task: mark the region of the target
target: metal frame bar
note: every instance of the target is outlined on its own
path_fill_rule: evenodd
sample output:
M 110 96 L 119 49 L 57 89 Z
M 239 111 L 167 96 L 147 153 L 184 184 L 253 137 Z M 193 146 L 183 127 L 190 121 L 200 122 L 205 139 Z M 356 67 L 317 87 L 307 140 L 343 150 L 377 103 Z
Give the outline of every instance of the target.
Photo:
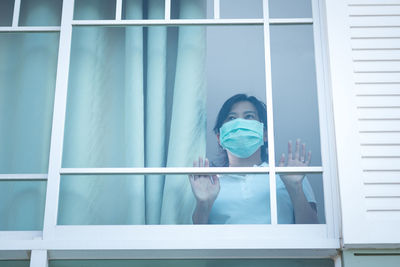
M 312 8 L 314 22 L 313 26 L 316 73 L 318 96 L 319 119 L 321 142 L 321 151 L 322 163 L 325 175 L 323 181 L 324 195 L 325 217 L 328 228 L 328 237 L 335 238 L 339 238 L 340 236 L 338 225 L 340 224 L 340 212 L 338 199 L 334 197 L 339 195 L 337 174 L 336 157 L 336 145 L 330 140 L 334 140 L 333 109 L 330 99 L 332 99 L 330 94 L 328 61 L 326 49 L 327 45 L 324 41 L 326 38 L 324 19 L 325 15 L 323 12 L 324 9 L 322 1 L 316 0 L 312 0 Z
M 12 27 L 18 27 L 19 17 L 20 12 L 20 8 L 21 0 L 14 0 L 14 7 L 13 14 Z
M 276 184 L 276 169 L 274 139 L 274 126 L 273 107 L 272 84 L 271 59 L 270 43 L 269 14 L 268 0 L 263 0 L 264 34 L 264 46 L 265 66 L 266 88 L 266 97 L 267 117 L 268 125 L 267 129 L 268 141 L 268 149 L 270 172 L 269 178 L 270 188 L 270 203 L 271 225 L 278 225 L 277 205 Z
M 269 24 L 273 25 L 276 24 L 311 24 L 313 23 L 313 19 L 311 18 L 302 18 L 284 19 L 277 19 L 273 18 L 275 19 L 269 19 Z
M 124 0 L 116 0 L 116 11 L 115 18 L 117 21 L 121 21 L 122 13 L 122 1 Z
M 39 250 L 32 250 L 31 255 L 30 263 L 30 267 L 48 267 L 49 263 L 48 262 L 48 251 L 46 250 L 41 249 Z
M 1 240 L 32 240 L 37 239 L 42 237 L 42 231 L 0 231 L 0 243 L 1 245 Z
M 186 168 L 172 167 L 163 168 L 158 168 L 61 168 L 60 173 L 62 175 L 100 175 L 123 174 L 143 175 L 154 174 L 183 174 L 181 175 L 190 174 L 266 174 L 271 173 L 272 168 L 268 167 L 211 167 L 207 168 L 185 167 Z M 275 167 L 277 173 L 323 173 L 323 168 L 321 167 Z
M 165 0 L 165 20 L 168 21 L 171 19 L 171 0 Z
M 59 32 L 61 28 L 62 27 L 56 26 L 17 26 L 15 27 L 0 27 L 0 32 Z
M 62 163 L 62 153 L 64 130 L 66 107 L 68 81 L 72 31 L 72 27 L 71 23 L 73 18 L 74 1 L 63 1 L 61 25 L 62 29 L 60 35 L 57 71 L 55 96 L 53 118 L 50 149 L 49 164 L 49 171 L 47 186 L 45 210 L 43 229 L 43 238 L 50 239 L 54 238 L 54 232 L 57 221 L 60 179 L 60 175 L 59 171 Z
M 214 25 L 263 25 L 266 23 L 271 25 L 290 24 L 313 24 L 313 19 L 270 19 L 266 21 L 265 19 L 217 19 L 172 19 L 166 20 L 160 19 L 138 20 L 72 20 L 72 26 L 158 26 L 163 25 L 167 26 L 186 25 L 199 25 L 203 26 Z
M 186 25 L 199 25 L 203 26 L 212 25 L 263 25 L 263 19 L 239 19 L 241 20 L 233 19 L 218 19 L 220 20 L 212 19 L 170 19 L 168 20 L 153 19 L 149 20 L 124 20 L 120 21 L 112 20 L 76 20 L 72 21 L 72 26 L 158 26 L 163 25 L 167 26 Z
M 214 19 L 220 19 L 220 0 L 214 0 Z
M 45 174 L 0 174 L 0 181 L 22 180 L 26 181 L 30 180 L 31 181 L 46 181 L 48 176 L 47 173 Z

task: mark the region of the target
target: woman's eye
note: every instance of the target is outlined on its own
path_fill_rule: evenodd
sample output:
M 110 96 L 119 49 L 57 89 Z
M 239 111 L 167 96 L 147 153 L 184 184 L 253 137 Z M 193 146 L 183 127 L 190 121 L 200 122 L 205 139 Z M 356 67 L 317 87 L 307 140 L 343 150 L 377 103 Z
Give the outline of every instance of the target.
M 232 120 L 237 119 L 233 116 L 228 116 L 227 120 L 229 121 Z
M 255 119 L 255 116 L 253 114 L 249 114 L 245 116 L 245 119 Z

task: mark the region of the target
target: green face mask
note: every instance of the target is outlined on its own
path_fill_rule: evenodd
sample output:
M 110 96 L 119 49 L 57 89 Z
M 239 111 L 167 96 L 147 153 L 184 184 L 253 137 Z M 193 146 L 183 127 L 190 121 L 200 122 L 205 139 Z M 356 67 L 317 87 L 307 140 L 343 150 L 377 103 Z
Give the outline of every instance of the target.
M 240 158 L 247 158 L 256 152 L 258 148 L 264 144 L 263 137 L 263 123 L 255 120 L 248 120 L 239 118 L 228 122 L 224 123 L 220 130 L 220 142 L 222 147 L 226 149 L 234 155 Z

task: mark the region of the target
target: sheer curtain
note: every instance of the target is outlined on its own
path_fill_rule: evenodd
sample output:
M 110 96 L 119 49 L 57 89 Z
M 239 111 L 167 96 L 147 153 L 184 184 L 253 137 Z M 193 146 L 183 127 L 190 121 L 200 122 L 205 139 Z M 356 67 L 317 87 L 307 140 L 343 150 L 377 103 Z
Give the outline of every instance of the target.
M 187 26 L 171 28 L 158 26 L 144 27 L 127 27 L 78 27 L 73 29 L 70 75 L 68 92 L 66 124 L 64 142 L 63 167 L 176 167 L 191 166 L 193 159 L 205 154 L 206 104 L 205 64 L 206 54 L 205 27 Z M 59 224 L 170 224 L 191 223 L 191 215 L 195 204 L 187 177 L 172 175 L 95 175 L 85 176 L 73 175 L 61 177 L 59 216 Z M 125 2 L 125 15 L 132 19 L 155 18 L 164 17 L 164 0 L 139 1 L 134 0 Z M 181 18 L 195 18 L 203 16 L 206 9 L 201 0 L 179 0 L 179 13 Z M 92 5 L 81 6 L 81 13 L 102 16 Z
M 55 83 L 59 33 L 0 33 L 0 173 L 13 174 L 27 173 L 31 174 L 40 173 L 47 173 Z M 0 181 L 0 230 L 38 230 L 42 229 L 46 188 L 46 182 L 10 181 Z M 20 23 L 27 25 L 42 23 L 57 23 L 57 17 L 43 1 L 37 1 L 29 5 L 29 11 L 20 17 Z

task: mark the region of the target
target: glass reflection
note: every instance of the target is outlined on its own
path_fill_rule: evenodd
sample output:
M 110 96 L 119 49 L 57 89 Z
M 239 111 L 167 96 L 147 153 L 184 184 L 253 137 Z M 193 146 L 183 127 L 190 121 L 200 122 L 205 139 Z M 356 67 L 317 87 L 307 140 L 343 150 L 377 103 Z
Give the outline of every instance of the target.
M 30 261 L 28 260 L 0 260 L 0 266 L 5 267 L 29 267 L 30 265 Z
M 277 203 L 278 221 L 279 224 L 313 224 L 317 223 L 321 224 L 325 224 L 325 213 L 324 204 L 323 187 L 322 174 L 280 174 L 276 176 Z M 297 183 L 301 180 L 301 186 Z
M 0 173 L 46 173 L 48 169 L 48 162 L 55 86 L 59 33 L 1 33 L 0 38 L 0 155 Z
M 321 166 L 320 140 L 317 87 L 312 25 L 271 25 L 271 40 L 272 82 L 273 100 L 274 106 L 275 154 L 277 165 L 280 165 L 279 160 L 284 152 L 287 161 L 288 142 L 291 140 L 292 151 L 295 152 L 295 148 L 296 140 L 300 139 L 300 149 L 302 149 L 303 143 L 306 145 L 306 154 L 303 159 L 303 164 L 308 158 L 308 152 L 311 151 L 311 159 L 308 165 L 315 166 Z
M 13 15 L 14 4 L 14 0 L 4 0 L 0 1 L 0 26 L 10 26 L 12 25 Z
M 46 182 L 42 181 L 0 181 L 0 231 L 42 230 L 43 225 L 45 201 L 46 189 Z
M 19 21 L 19 26 L 60 26 L 61 22 L 62 0 L 21 0 L 20 12 Z
M 74 7 L 74 20 L 110 20 L 115 19 L 116 7 L 116 0 L 75 0 Z
M 269 14 L 270 18 L 312 18 L 312 11 L 311 0 L 269 0 Z
M 205 26 L 158 27 L 78 27 L 73 29 L 71 57 L 63 156 L 63 167 L 174 167 L 192 166 L 193 160 L 199 156 L 206 154 L 206 136 L 211 140 L 207 145 L 207 155 L 212 161 L 219 156 L 217 139 L 211 128 L 223 102 L 238 91 L 256 95 L 265 103 L 265 79 L 263 50 L 263 31 L 261 26 L 203 27 Z M 243 35 L 249 38 L 244 40 Z
M 210 8 L 212 8 L 212 1 L 208 0 L 171 0 L 171 19 L 204 19 L 210 16 Z
M 122 19 L 132 20 L 139 19 L 164 19 L 165 11 L 165 0 L 155 0 L 141 1 L 135 0 L 124 0 L 122 8 Z
M 246 19 L 263 18 L 263 0 L 220 0 L 220 17 L 229 19 Z

